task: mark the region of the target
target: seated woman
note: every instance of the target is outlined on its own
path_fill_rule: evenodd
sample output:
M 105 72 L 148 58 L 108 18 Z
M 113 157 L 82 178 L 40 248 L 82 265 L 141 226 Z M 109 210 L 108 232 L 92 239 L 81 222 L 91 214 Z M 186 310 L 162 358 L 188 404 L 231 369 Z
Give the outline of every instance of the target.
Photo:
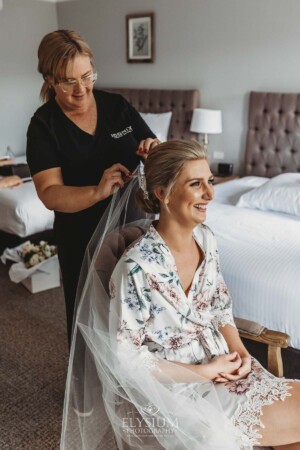
M 114 429 L 119 448 L 184 449 L 249 449 L 256 445 L 270 446 L 282 450 L 300 449 L 300 384 L 296 381 L 277 378 L 266 371 L 247 351 L 239 337 L 232 315 L 231 299 L 221 273 L 217 245 L 212 231 L 204 224 L 209 203 L 213 198 L 213 177 L 209 168 L 206 150 L 196 142 L 172 141 L 159 145 L 151 150 L 145 164 L 145 173 L 140 179 L 140 188 L 137 195 L 138 204 L 145 212 L 159 214 L 158 221 L 152 223 L 146 233 L 128 248 L 115 267 L 110 282 L 110 329 L 105 331 L 105 320 L 100 321 L 101 305 L 97 306 L 96 293 L 89 307 L 93 312 L 93 317 L 80 326 L 88 340 L 102 385 L 105 409 Z M 147 436 L 140 424 L 145 421 L 150 430 Z M 164 419 L 163 433 L 157 421 Z M 171 431 L 166 432 L 166 424 L 172 424 Z

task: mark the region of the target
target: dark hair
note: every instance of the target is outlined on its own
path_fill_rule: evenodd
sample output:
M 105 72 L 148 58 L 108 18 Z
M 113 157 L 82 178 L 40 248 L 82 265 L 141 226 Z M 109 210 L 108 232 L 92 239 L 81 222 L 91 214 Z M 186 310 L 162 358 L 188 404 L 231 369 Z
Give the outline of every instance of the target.
M 196 141 L 176 140 L 171 140 L 156 146 L 151 150 L 145 162 L 145 167 L 146 189 L 149 199 L 145 198 L 144 191 L 140 188 L 137 192 L 136 197 L 136 201 L 139 207 L 145 212 L 157 214 L 160 210 L 160 202 L 153 192 L 161 186 L 167 189 L 166 195 L 169 195 L 177 179 L 180 175 L 186 161 L 202 159 L 208 160 L 207 149 Z
M 74 31 L 70 30 L 57 30 L 44 36 L 38 48 L 38 70 L 42 75 L 45 80 L 41 89 L 40 96 L 43 101 L 47 101 L 55 95 L 53 90 L 47 81 L 47 77 L 52 77 L 57 81 L 60 79 L 65 78 L 67 66 L 69 62 L 79 55 L 84 55 L 89 56 L 93 67 L 93 53 L 90 47 L 80 35 Z

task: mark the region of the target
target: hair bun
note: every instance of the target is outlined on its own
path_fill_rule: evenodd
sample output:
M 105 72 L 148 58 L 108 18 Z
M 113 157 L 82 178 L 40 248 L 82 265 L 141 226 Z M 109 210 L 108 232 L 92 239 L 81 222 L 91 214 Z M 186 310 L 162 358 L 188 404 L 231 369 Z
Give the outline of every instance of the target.
M 149 198 L 145 198 L 143 190 L 139 188 L 136 194 L 136 202 L 139 208 L 143 210 L 145 212 L 151 214 L 158 214 L 160 209 L 159 201 L 153 195 L 149 194 Z

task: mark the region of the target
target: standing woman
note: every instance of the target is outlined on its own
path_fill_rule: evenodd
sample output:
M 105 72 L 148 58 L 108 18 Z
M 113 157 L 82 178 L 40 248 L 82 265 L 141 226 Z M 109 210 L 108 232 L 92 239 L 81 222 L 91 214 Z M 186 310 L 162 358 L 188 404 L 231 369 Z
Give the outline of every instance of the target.
M 93 54 L 88 44 L 75 31 L 65 30 L 58 30 L 45 35 L 40 44 L 38 51 L 38 69 L 44 80 L 40 95 L 44 103 L 35 113 L 31 120 L 27 134 L 27 159 L 39 198 L 48 209 L 54 210 L 55 214 L 54 230 L 58 246 L 58 255 L 62 274 L 67 314 L 68 341 L 70 346 L 77 284 L 86 247 L 115 189 L 124 186 L 124 179 L 139 163 L 139 156 L 147 153 L 150 148 L 159 142 L 138 113 L 122 96 L 92 89 L 98 76 L 93 61 Z

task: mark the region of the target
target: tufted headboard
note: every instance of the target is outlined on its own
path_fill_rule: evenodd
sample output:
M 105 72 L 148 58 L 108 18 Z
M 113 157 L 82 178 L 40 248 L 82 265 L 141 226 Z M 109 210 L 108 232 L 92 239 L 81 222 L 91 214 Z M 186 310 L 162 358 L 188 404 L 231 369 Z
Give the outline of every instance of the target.
M 147 113 L 159 113 L 172 111 L 172 115 L 168 138 L 171 139 L 197 139 L 197 134 L 189 131 L 193 110 L 199 106 L 199 90 L 178 90 L 152 89 L 118 88 L 101 88 L 104 90 L 121 94 L 125 98 L 132 104 L 137 111 Z
M 285 172 L 300 172 L 300 94 L 271 93 L 261 92 L 251 92 L 249 104 L 248 127 L 246 146 L 246 152 L 245 175 L 251 175 L 268 177 L 272 177 Z

